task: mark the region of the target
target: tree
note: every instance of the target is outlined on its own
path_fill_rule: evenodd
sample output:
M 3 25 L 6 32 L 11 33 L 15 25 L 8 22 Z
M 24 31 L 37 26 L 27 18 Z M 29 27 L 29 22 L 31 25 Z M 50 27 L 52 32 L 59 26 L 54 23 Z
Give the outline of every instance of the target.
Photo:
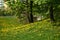
M 33 17 L 32 11 L 33 9 L 32 10 L 33 5 L 33 1 L 30 1 L 30 22 L 33 23 L 34 22 Z
M 53 3 L 50 3 L 50 17 L 51 21 L 55 22 L 53 21 L 55 21 L 53 11 Z
M 55 19 L 55 15 L 58 15 L 56 12 L 58 12 L 53 10 L 59 10 L 57 9 L 60 4 L 59 1 L 60 2 L 60 0 L 57 1 L 57 0 L 34 0 L 36 5 L 37 4 L 37 6 L 35 6 L 36 8 L 40 9 L 37 12 L 40 11 L 40 14 L 42 12 L 42 15 L 44 11 L 44 14 L 46 14 L 46 12 L 48 12 L 49 11 L 48 15 L 49 15 L 49 17 L 50 17 L 51 21 L 56 21 L 56 19 Z M 40 6 L 42 6 L 42 10 Z M 42 1 L 42 4 L 41 4 L 41 1 Z M 46 7 L 48 7 L 46 8 Z M 38 4 L 37 4 L 38 3 Z M 44 5 L 45 5 L 45 6 Z M 47 5 L 47 6 L 46 6 Z M 48 9 L 47 8 L 48 8 Z M 47 9 L 47 10 L 46 10 Z M 56 17 L 57 17 L 57 16 Z
M 30 0 L 30 2 L 29 4 L 29 0 L 26 0 L 26 10 L 24 10 L 28 12 L 27 13 L 26 12 L 29 23 L 33 23 L 34 22 L 33 17 L 32 9 L 33 3 L 34 2 Z

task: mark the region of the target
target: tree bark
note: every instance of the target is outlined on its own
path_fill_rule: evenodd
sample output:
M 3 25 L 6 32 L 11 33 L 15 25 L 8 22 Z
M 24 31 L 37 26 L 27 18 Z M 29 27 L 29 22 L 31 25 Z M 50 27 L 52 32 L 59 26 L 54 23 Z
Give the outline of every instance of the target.
M 33 23 L 34 22 L 33 17 L 32 11 L 33 1 L 30 1 L 30 13 L 28 12 L 29 8 L 28 10 L 29 7 L 28 0 L 26 0 L 27 5 L 26 3 L 27 6 L 27 16 L 29 23 Z
M 34 22 L 33 18 L 32 9 L 33 5 L 33 1 L 30 1 L 30 15 L 29 13 L 30 17 L 30 23 L 33 23 Z
M 26 0 L 26 3 L 27 7 L 26 5 L 27 9 L 26 11 L 28 12 L 26 14 L 29 22 L 30 24 L 30 19 L 28 9 L 29 8 L 28 4 L 28 0 Z
M 53 23 L 55 21 L 53 11 L 53 4 L 51 2 L 50 7 L 50 18 Z

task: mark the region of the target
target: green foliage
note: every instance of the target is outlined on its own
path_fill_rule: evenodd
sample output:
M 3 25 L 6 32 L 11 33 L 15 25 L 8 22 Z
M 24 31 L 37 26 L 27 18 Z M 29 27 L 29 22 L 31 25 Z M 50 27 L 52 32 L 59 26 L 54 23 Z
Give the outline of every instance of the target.
M 6 3 L 8 6 L 8 10 L 6 10 L 8 11 L 4 10 L 6 15 L 8 14 L 9 15 L 13 15 L 11 16 L 21 14 L 21 12 L 22 12 L 24 8 L 24 4 L 23 4 L 18 0 L 17 1 L 13 0 L 7 0 Z
M 10 28 L 15 27 L 19 25 L 20 25 L 20 23 L 18 19 L 14 16 L 0 16 L 0 29 L 5 28 Z

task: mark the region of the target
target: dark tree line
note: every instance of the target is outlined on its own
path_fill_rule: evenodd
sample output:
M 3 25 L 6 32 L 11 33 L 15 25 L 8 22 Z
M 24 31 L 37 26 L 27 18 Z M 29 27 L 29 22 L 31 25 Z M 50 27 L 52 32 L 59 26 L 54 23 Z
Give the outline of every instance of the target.
M 35 9 L 39 9 L 37 11 L 34 12 L 38 12 L 43 14 L 44 11 L 46 13 L 47 11 L 49 11 L 49 15 L 48 16 L 50 17 L 51 21 L 53 21 L 53 22 L 55 21 L 55 18 L 54 18 L 54 9 L 53 8 L 54 8 L 54 3 L 52 3 L 57 1 L 53 1 L 51 0 L 51 1 L 47 0 L 46 3 L 44 3 L 42 1 L 44 1 L 44 0 L 41 1 L 39 0 L 38 1 L 37 0 L 27 0 L 23 2 L 23 1 L 21 0 L 22 2 L 20 3 L 19 1 L 17 3 L 10 4 L 10 3 L 12 3 L 12 2 L 8 2 L 12 10 L 14 10 L 14 11 L 16 13 L 15 11 L 17 11 L 19 17 L 20 16 L 20 14 L 22 14 L 23 11 L 26 11 L 26 13 L 29 23 L 33 23 L 34 21 L 33 19 L 34 19 L 34 15 L 33 14 L 34 11 L 33 11 L 34 9 L 33 9 L 33 6 Z M 37 3 L 34 3 L 34 1 L 37 1 Z M 40 1 L 40 4 L 39 4 L 39 1 Z M 19 12 L 22 11 L 21 13 Z M 48 4 L 48 3 L 50 3 Z M 33 4 L 35 4 L 33 5 Z M 46 5 L 47 4 L 47 6 Z M 17 5 L 15 6 L 15 5 Z M 34 6 L 34 5 L 36 5 Z M 49 7 L 47 8 L 47 7 Z M 16 9 L 18 9 L 16 10 Z M 25 9 L 26 8 L 26 9 Z
M 30 11 L 29 18 L 29 22 L 32 23 L 34 22 L 33 17 L 32 11 L 33 9 L 32 10 L 33 5 L 33 1 L 30 1 Z M 53 21 L 55 21 L 54 17 L 53 8 L 53 3 L 51 1 L 50 5 L 50 7 L 49 11 L 50 9 L 49 14 L 50 12 L 50 17 L 51 21 L 55 22 Z

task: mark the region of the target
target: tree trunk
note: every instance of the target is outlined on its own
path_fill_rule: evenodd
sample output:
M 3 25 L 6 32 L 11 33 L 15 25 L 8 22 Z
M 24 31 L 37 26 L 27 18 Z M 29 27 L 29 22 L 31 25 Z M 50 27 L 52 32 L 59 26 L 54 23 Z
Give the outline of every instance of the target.
M 33 23 L 33 16 L 32 11 L 33 1 L 30 1 L 30 13 L 28 12 L 29 8 L 28 0 L 26 0 L 27 5 L 26 3 L 27 7 L 27 11 L 26 9 L 27 13 L 27 16 L 29 23 Z
M 33 23 L 34 22 L 33 18 L 32 9 L 33 5 L 33 1 L 30 1 L 30 15 L 29 13 L 30 17 L 30 23 Z
M 29 0 L 26 0 L 27 10 L 26 8 L 27 13 L 26 14 L 29 22 L 30 24 L 30 19 L 28 9 L 29 11 L 28 7 L 29 8 L 28 4 L 29 6 L 28 1 Z
M 55 21 L 53 11 L 53 4 L 51 2 L 50 7 L 50 18 L 53 23 Z

